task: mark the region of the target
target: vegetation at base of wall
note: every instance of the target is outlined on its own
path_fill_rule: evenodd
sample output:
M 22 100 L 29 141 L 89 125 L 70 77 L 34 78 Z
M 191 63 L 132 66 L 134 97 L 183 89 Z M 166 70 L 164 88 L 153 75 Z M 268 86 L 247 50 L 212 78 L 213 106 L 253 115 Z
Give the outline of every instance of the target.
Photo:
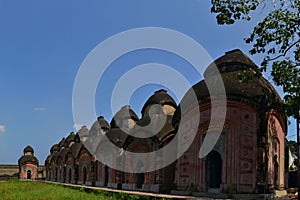
M 1 181 L 5 180 L 14 179 L 18 178 L 18 173 L 14 173 L 16 174 L 10 175 L 6 174 L 0 175 L 0 179 Z
M 71 188 L 55 184 L 45 183 L 36 181 L 30 182 L 32 181 L 20 181 L 17 179 L 12 179 L 8 181 L 0 182 L 0 188 L 1 200 L 16 200 L 14 199 L 22 200 L 33 200 L 31 199 L 40 200 L 57 200 L 61 199 L 68 200 L 79 200 L 83 199 L 88 200 L 123 200 L 127 199 L 138 200 L 146 200 L 155 199 L 149 196 L 137 195 L 132 195 L 124 193 L 117 193 L 80 188 L 76 187 Z
M 195 183 L 191 183 L 187 186 L 186 190 L 188 195 L 192 195 L 193 193 L 198 191 L 195 185 L 193 184 Z

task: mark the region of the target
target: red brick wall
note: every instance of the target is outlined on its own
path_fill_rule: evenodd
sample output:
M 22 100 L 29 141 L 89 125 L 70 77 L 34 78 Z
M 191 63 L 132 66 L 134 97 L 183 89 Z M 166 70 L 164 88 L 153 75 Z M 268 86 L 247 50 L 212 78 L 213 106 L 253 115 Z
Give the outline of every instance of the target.
M 256 151 L 258 122 L 256 111 L 246 104 L 238 102 L 228 101 L 227 104 L 227 112 L 225 124 L 223 131 L 225 141 L 224 142 L 224 152 L 222 153 L 222 177 L 221 190 L 226 191 L 236 184 L 239 192 L 253 192 L 256 184 Z M 178 189 L 185 190 L 190 184 L 194 184 L 198 191 L 207 191 L 208 187 L 208 179 L 207 162 L 206 157 L 202 159 L 199 158 L 199 151 L 203 141 L 203 134 L 207 134 L 208 127 L 210 120 L 210 104 L 203 104 L 199 106 L 201 110 L 200 119 L 200 123 L 197 134 L 194 140 L 188 150 L 178 161 L 176 167 L 176 173 L 175 178 Z M 192 110 L 183 116 L 181 121 L 187 123 L 182 125 L 188 134 L 191 123 L 196 123 L 189 120 L 196 110 Z M 184 133 L 179 140 L 179 146 L 185 145 L 186 141 L 189 137 L 185 138 Z M 212 124 L 210 131 L 218 130 L 218 124 Z
M 38 166 L 35 164 L 31 163 L 27 163 L 25 164 L 20 166 L 20 175 L 19 173 L 20 179 L 27 179 L 27 171 L 30 170 L 31 172 L 31 179 L 33 179 L 33 180 L 38 178 Z

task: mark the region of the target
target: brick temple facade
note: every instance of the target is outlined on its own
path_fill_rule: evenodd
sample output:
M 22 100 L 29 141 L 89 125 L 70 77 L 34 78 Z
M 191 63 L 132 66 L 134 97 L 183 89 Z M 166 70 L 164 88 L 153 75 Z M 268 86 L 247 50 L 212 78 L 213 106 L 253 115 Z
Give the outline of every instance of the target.
M 22 179 L 26 179 L 33 180 L 38 179 L 39 175 L 39 163 L 38 159 L 34 156 L 34 151 L 32 147 L 28 145 L 28 146 L 24 148 L 24 155 L 18 160 L 19 170 L 19 178 Z
M 192 104 L 182 113 L 180 107 L 183 101 L 190 101 L 186 94 L 178 105 L 165 90 L 156 91 L 146 102 L 141 111 L 142 116 L 140 119 L 129 106 L 124 106 L 119 110 L 109 124 L 102 116 L 97 119 L 90 129 L 84 126 L 76 133 L 72 133 L 67 137 L 62 139 L 50 149 L 50 153 L 45 162 L 47 180 L 61 182 L 131 190 L 140 190 L 152 192 L 161 192 L 168 193 L 172 190 L 184 191 L 189 190 L 204 192 L 221 192 L 256 193 L 285 188 L 288 169 L 285 156 L 285 137 L 287 133 L 287 121 L 285 116 L 281 111 L 281 100 L 277 92 L 267 80 L 262 76 L 252 79 L 247 83 L 243 83 L 237 79 L 237 74 L 247 70 L 252 70 L 258 67 L 240 50 L 234 50 L 226 53 L 215 61 L 216 67 L 208 66 L 204 74 L 205 79 L 194 85 L 187 93 L 194 90 L 198 100 L 198 106 Z M 127 151 L 136 152 L 151 152 L 162 148 L 170 142 L 183 127 L 187 133 L 194 114 L 200 110 L 200 119 L 196 136 L 187 150 L 181 157 L 166 167 L 159 170 L 142 173 L 129 173 L 113 169 L 100 162 L 95 155 L 89 152 L 83 143 L 89 141 L 91 145 L 99 151 L 106 148 L 107 142 L 93 143 L 99 135 L 105 135 L 114 145 Z M 226 106 L 226 113 L 225 122 L 218 140 L 210 152 L 203 158 L 199 158 L 199 151 L 206 137 L 217 133 L 220 128 L 217 121 L 209 127 L 212 110 L 210 101 L 213 97 L 216 103 L 214 109 Z M 219 102 L 217 96 L 210 95 L 206 83 L 213 83 L 217 73 L 221 73 L 226 92 L 227 103 Z M 132 135 L 141 134 L 139 127 L 149 124 L 150 120 L 155 126 L 163 116 L 166 120 L 164 126 L 156 135 L 148 138 L 137 138 Z M 184 134 L 178 138 L 177 143 L 178 147 L 185 144 Z M 115 163 L 124 162 L 128 159 L 121 156 L 113 159 Z M 161 109 L 149 109 L 154 105 L 161 104 Z M 132 134 L 126 134 L 123 130 L 128 131 Z

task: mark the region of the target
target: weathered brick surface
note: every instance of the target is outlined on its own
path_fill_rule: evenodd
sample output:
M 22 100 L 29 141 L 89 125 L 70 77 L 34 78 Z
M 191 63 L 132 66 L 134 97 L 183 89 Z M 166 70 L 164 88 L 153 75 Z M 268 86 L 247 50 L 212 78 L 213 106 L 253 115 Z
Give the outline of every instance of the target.
M 0 165 L 0 176 L 3 175 L 12 175 L 19 172 L 19 168 L 18 165 Z

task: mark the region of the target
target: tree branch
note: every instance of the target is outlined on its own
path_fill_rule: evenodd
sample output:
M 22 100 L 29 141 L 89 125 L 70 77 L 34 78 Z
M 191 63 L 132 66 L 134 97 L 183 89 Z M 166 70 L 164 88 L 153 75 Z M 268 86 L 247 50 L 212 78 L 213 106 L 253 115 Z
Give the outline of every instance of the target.
M 270 61 L 277 60 L 277 59 L 286 55 L 288 51 L 298 43 L 300 42 L 300 39 L 298 40 L 289 46 L 284 52 L 284 53 L 277 56 L 273 58 L 267 59 Z

